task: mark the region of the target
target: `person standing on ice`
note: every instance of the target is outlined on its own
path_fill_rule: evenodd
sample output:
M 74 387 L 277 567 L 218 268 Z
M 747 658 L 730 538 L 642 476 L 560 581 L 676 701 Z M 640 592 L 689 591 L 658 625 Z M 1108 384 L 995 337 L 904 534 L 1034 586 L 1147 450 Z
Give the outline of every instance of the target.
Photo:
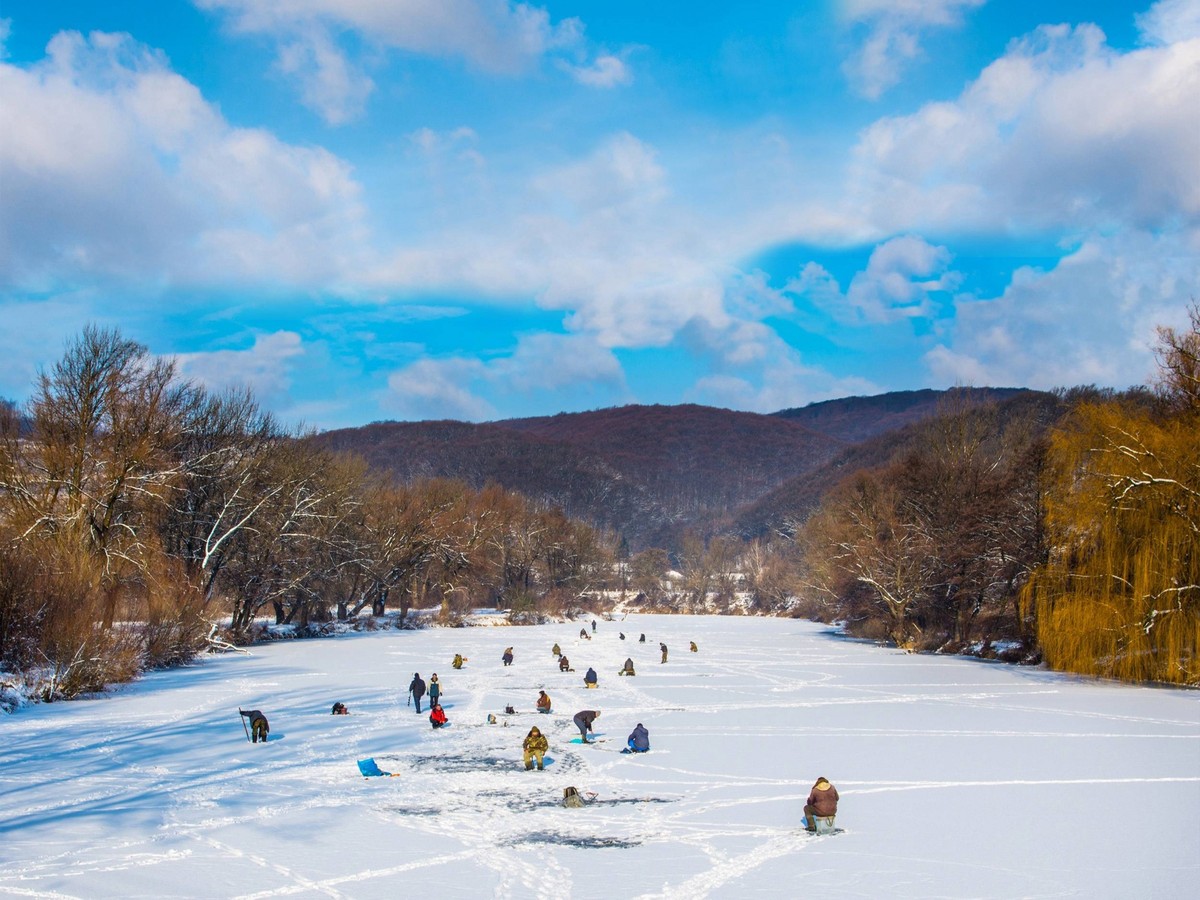
M 598 685 L 598 677 L 593 667 L 589 667 L 584 676 L 585 687 L 589 689 L 595 689 Z
M 428 694 L 431 707 L 440 703 L 441 689 L 437 674 L 435 673 L 431 675 L 428 687 Z
M 587 733 L 593 731 L 593 721 L 600 716 L 600 710 L 582 710 L 573 717 L 574 724 L 579 728 L 581 735 L 581 743 L 588 744 Z
M 591 628 L 593 633 L 595 633 L 597 625 L 596 621 L 593 619 L 591 622 Z
M 539 771 L 544 769 L 543 757 L 548 750 L 548 740 L 537 727 L 533 726 L 523 742 L 523 754 L 525 769 L 532 770 L 535 761 Z
M 629 752 L 636 753 L 641 753 L 648 752 L 650 748 L 649 743 L 648 732 L 642 723 L 638 723 L 629 736 L 627 742 Z
M 817 832 L 817 818 L 828 819 L 830 826 L 836 814 L 839 797 L 837 790 L 825 777 L 820 776 L 811 790 L 804 809 L 807 832 Z
M 409 692 L 414 703 L 417 715 L 421 713 L 421 698 L 426 694 L 426 685 L 418 673 L 414 673 L 414 677 L 409 688 Z
M 666 664 L 668 657 L 668 649 L 665 643 L 660 642 L 661 659 L 661 663 Z
M 253 710 L 247 711 L 239 710 L 240 714 L 248 719 L 250 725 L 252 737 L 251 743 L 263 742 L 267 742 L 267 736 L 269 732 L 269 724 L 267 719 L 261 711 L 257 710 Z
M 505 666 L 511 666 L 514 658 L 513 653 L 513 647 L 507 647 L 502 655 L 502 661 Z

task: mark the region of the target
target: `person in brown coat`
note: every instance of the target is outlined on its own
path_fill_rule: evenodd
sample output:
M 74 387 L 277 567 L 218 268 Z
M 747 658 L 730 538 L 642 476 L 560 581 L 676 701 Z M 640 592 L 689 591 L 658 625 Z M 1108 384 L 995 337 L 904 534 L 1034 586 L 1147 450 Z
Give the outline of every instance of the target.
M 816 782 L 811 790 L 804 809 L 807 830 L 814 833 L 817 829 L 815 818 L 827 818 L 832 819 L 836 814 L 839 797 L 837 789 L 822 775 Z
M 548 739 L 534 725 L 523 742 L 523 757 L 526 770 L 531 770 L 536 760 L 537 770 L 543 770 L 544 766 L 543 756 L 548 750 Z

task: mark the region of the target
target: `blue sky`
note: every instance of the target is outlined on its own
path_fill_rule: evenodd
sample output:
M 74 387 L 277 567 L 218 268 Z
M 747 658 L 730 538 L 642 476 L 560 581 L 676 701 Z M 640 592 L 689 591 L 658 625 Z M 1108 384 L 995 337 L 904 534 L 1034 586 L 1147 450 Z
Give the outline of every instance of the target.
M 35 377 L 88 322 L 116 326 L 212 389 L 244 384 L 284 420 L 327 429 L 383 419 L 493 419 L 626 404 L 695 402 L 764 412 L 852 394 L 963 384 L 1037 387 L 1143 384 L 1152 374 L 1155 325 L 1183 325 L 1200 277 L 1200 0 L 1124 3 L 1003 0 L 858 0 L 741 4 L 452 0 L 163 0 L 84 2 L 4 0 L 0 27 L 0 397 L 25 400 Z

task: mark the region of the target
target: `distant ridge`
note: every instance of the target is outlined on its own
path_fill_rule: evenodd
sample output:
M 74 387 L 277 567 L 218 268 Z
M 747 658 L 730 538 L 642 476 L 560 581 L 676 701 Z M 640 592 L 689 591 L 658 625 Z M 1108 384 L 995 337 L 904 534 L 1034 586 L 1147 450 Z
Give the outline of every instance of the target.
M 675 549 L 687 529 L 707 536 L 727 529 L 749 535 L 776 525 L 782 504 L 799 503 L 805 510 L 850 466 L 875 464 L 888 442 L 875 446 L 873 440 L 935 415 L 950 391 L 921 390 L 829 401 L 767 415 L 696 405 L 636 405 L 476 424 L 455 421 L 385 422 L 321 433 L 310 440 L 331 449 L 357 453 L 376 469 L 404 482 L 433 477 L 460 478 L 477 489 L 493 482 L 623 535 L 633 551 L 653 546 Z M 958 389 L 956 403 L 1001 402 L 1023 392 L 1018 389 Z

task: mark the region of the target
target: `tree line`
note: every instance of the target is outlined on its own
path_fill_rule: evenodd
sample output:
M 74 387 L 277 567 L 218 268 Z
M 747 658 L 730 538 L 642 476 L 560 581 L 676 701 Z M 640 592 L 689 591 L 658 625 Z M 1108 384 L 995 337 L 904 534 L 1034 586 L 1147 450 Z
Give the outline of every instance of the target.
M 180 379 L 174 365 L 113 330 L 88 327 L 39 378 L 26 408 L 0 404 L 0 668 L 25 680 L 46 700 L 95 691 L 147 669 L 183 663 L 206 648 L 255 640 L 263 616 L 304 629 L 393 608 L 403 617 L 414 604 L 440 607 L 442 621 L 452 624 L 468 608 L 497 605 L 525 618 L 573 604 L 612 573 L 613 537 L 494 485 L 475 491 L 458 481 L 430 480 L 401 485 L 375 475 L 356 457 L 324 451 L 283 427 L 245 391 L 214 393 Z
M 845 622 L 850 632 L 889 640 L 900 647 L 943 652 L 991 651 L 1005 659 L 1043 660 L 1053 668 L 1136 681 L 1200 684 L 1200 360 L 1200 309 L 1192 307 L 1188 330 L 1158 329 L 1159 376 L 1151 387 L 1120 392 L 1085 387 L 1058 392 L 1056 408 L 1010 402 L 975 409 L 946 407 L 888 465 L 852 473 L 824 497 L 818 510 L 791 530 L 799 556 L 798 580 L 803 614 Z

